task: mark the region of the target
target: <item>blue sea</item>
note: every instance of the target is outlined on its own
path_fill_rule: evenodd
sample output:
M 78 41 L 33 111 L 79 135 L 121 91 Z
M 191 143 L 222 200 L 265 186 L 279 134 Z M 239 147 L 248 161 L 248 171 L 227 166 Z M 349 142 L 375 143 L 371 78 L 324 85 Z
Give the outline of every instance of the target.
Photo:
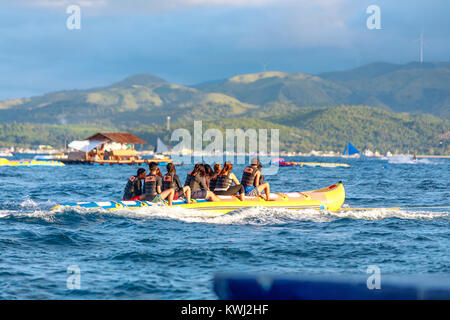
M 54 212 L 50 209 L 60 202 L 120 200 L 128 177 L 136 173 L 137 166 L 104 166 L 70 165 L 63 167 L 0 167 L 0 299 L 217 299 L 212 281 L 216 273 L 234 272 L 302 275 L 306 274 L 342 276 L 365 275 L 368 265 L 378 265 L 382 275 L 432 275 L 450 278 L 450 159 L 422 159 L 413 163 L 409 158 L 379 159 L 305 158 L 288 158 L 293 161 L 343 162 L 351 164 L 351 168 L 289 167 L 280 168 L 278 175 L 265 177 L 274 192 L 303 191 L 324 187 L 342 180 L 346 190 L 345 211 L 336 213 L 314 210 L 295 211 L 252 208 L 213 218 L 203 217 L 201 212 L 172 208 L 145 208 L 112 212 L 93 209 L 67 209 Z M 181 180 L 193 167 L 185 165 L 176 167 Z M 80 280 L 75 287 L 68 285 L 74 275 Z M 240 177 L 243 165 L 234 167 L 234 172 Z M 406 209 L 388 209 L 393 207 L 423 207 Z M 372 208 L 364 210 L 349 208 Z

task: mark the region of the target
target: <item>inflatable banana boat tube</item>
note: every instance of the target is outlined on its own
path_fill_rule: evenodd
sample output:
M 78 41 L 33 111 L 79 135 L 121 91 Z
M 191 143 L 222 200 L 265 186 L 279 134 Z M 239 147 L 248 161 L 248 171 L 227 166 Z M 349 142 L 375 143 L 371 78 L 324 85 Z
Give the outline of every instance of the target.
M 344 202 L 345 198 L 345 191 L 342 181 L 335 184 L 318 190 L 302 192 L 270 193 L 270 200 L 266 201 L 262 196 L 256 197 L 246 197 L 244 202 L 234 196 L 218 196 L 221 201 L 213 202 L 201 199 L 193 199 L 190 205 L 183 200 L 173 200 L 173 206 L 204 211 L 218 215 L 225 214 L 229 212 L 244 208 L 258 207 L 281 208 L 294 210 L 305 209 L 318 209 L 332 211 L 336 211 L 340 209 Z M 104 202 L 84 202 L 62 203 L 55 206 L 52 210 L 60 209 L 62 207 L 100 208 L 110 211 L 121 209 L 133 209 L 145 207 L 165 206 L 167 203 L 154 203 L 147 201 L 108 201 Z
M 341 163 L 328 163 L 308 162 L 288 162 L 282 161 L 284 162 L 279 162 L 279 166 L 282 167 L 296 167 L 294 166 L 301 167 L 325 167 L 329 168 L 344 167 L 349 168 L 350 166 L 349 164 Z

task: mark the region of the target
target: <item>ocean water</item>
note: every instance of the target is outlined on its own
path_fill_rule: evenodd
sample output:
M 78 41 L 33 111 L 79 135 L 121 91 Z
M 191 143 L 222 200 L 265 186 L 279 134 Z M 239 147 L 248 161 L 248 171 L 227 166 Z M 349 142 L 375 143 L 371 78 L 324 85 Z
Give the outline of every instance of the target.
M 433 275 L 450 278 L 450 159 L 429 159 L 412 162 L 407 158 L 386 159 L 288 158 L 293 161 L 347 162 L 352 168 L 280 168 L 278 175 L 265 177 L 274 192 L 303 191 L 324 187 L 343 180 L 346 191 L 345 211 L 336 213 L 312 210 L 295 211 L 266 209 L 248 209 L 213 218 L 203 218 L 201 212 L 172 208 L 125 210 L 110 212 L 101 210 L 69 209 L 53 212 L 49 209 L 59 202 L 120 200 L 127 178 L 136 172 L 138 166 L 91 166 L 75 165 L 55 168 L 0 167 L 0 299 L 218 299 L 212 288 L 212 278 L 218 272 L 234 272 L 302 275 L 306 274 L 344 276 L 365 274 L 368 265 L 377 265 L 384 275 Z M 182 182 L 191 166 L 180 166 L 177 170 Z M 447 208 L 388 209 L 394 207 L 439 207 Z M 70 281 L 79 274 L 79 289 Z M 239 177 L 244 166 L 235 166 L 234 171 Z M 361 207 L 381 209 L 354 210 Z

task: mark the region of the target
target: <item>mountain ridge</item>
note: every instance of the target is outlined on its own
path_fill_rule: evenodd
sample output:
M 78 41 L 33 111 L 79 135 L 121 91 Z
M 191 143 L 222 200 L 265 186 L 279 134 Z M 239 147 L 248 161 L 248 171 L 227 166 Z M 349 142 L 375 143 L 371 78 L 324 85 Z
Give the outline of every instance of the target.
M 303 73 L 272 71 L 238 75 L 225 79 L 189 86 L 174 84 L 152 74 L 136 74 L 107 86 L 88 89 L 59 91 L 29 98 L 0 101 L 0 124 L 7 130 L 13 129 L 9 124 L 23 124 L 29 135 L 34 136 L 40 129 L 29 128 L 48 128 L 48 140 L 52 132 L 58 137 L 68 124 L 73 136 L 80 134 L 75 128 L 102 128 L 115 128 L 147 135 L 155 131 L 151 128 L 161 128 L 169 115 L 173 125 L 190 123 L 194 120 L 215 121 L 245 125 L 250 122 L 262 126 L 271 123 L 288 129 L 304 137 L 308 137 L 308 132 L 315 132 L 307 145 L 312 148 L 329 146 L 321 135 L 339 146 L 341 142 L 326 133 L 328 127 L 336 135 L 350 139 L 349 133 L 354 132 L 361 142 L 367 137 L 358 122 L 366 123 L 376 133 L 376 126 L 383 126 L 382 120 L 389 123 L 389 129 L 396 133 L 390 138 L 392 147 L 395 143 L 404 148 L 404 134 L 416 135 L 407 128 L 410 124 L 419 128 L 432 127 L 426 139 L 410 140 L 423 143 L 436 143 L 437 136 L 449 133 L 450 105 L 450 63 L 441 62 L 422 65 L 415 63 L 400 65 L 385 63 L 377 63 L 350 70 L 318 75 Z M 320 111 L 326 108 L 328 116 L 321 120 L 312 113 L 306 117 L 300 115 L 308 110 Z M 368 143 L 383 145 L 383 140 L 378 138 L 383 132 L 370 135 Z M 312 121 L 325 131 L 320 134 L 315 127 L 304 127 L 303 121 Z M 348 129 L 352 126 L 344 117 L 352 113 L 355 130 Z M 338 121 L 348 130 L 340 133 L 335 127 Z M 293 148 L 307 148 L 295 141 L 287 145 Z M 370 106 L 378 108 L 379 112 L 367 110 L 360 106 Z M 36 138 L 24 138 L 23 143 L 34 143 Z M 5 133 L 7 141 L 16 141 L 13 135 Z M 446 145 L 432 149 L 447 152 Z M 404 121 L 404 112 L 410 113 L 411 117 Z M 291 142 L 291 135 L 285 134 L 284 139 Z M 356 106 L 348 109 L 340 106 Z M 398 125 L 391 119 L 398 119 Z M 244 123 L 239 119 L 248 119 Z

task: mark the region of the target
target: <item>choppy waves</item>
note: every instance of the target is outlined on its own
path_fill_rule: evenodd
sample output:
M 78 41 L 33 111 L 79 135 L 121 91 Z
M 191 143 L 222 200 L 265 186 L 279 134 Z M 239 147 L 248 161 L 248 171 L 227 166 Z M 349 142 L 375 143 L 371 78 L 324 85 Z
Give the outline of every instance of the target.
M 8 188 L 0 188 L 0 298 L 101 299 L 215 299 L 211 279 L 216 272 L 231 271 L 286 273 L 304 272 L 345 274 L 365 272 L 368 265 L 378 265 L 384 274 L 440 273 L 449 274 L 449 208 L 425 208 L 435 206 L 449 206 L 450 159 L 432 159 L 411 163 L 406 158 L 391 164 L 384 160 L 346 159 L 352 168 L 339 169 L 321 168 L 280 168 L 278 175 L 266 177 L 273 191 L 295 191 L 316 189 L 343 179 L 347 197 L 342 211 L 292 210 L 266 208 L 248 208 L 216 216 L 204 211 L 170 207 L 107 210 L 76 207 L 51 210 L 58 202 L 103 201 L 120 198 L 126 179 L 136 171 L 136 167 L 67 166 L 59 169 L 57 181 L 51 169 L 7 168 L 0 173 L 0 183 Z M 82 278 L 81 290 L 67 290 L 67 268 L 72 265 L 80 266 Z M 296 159 L 292 161 L 342 162 L 342 159 Z M 180 178 L 188 172 L 190 166 L 182 166 L 177 168 Z M 388 207 L 426 207 L 402 210 Z M 242 171 L 243 167 L 236 165 L 235 172 Z M 364 209 L 360 207 L 380 207 Z
M 73 207 L 59 208 L 54 211 L 44 210 L 38 210 L 36 203 L 27 203 L 28 208 L 34 208 L 29 213 L 15 210 L 0 210 L 0 218 L 33 221 L 29 219 L 41 220 L 50 223 L 61 223 L 64 219 L 71 220 L 78 218 L 89 217 L 103 221 L 110 219 L 124 218 L 129 219 L 161 219 L 176 220 L 188 223 L 198 223 L 232 225 L 274 225 L 306 221 L 320 223 L 332 222 L 341 219 L 372 220 L 379 220 L 395 218 L 400 219 L 450 219 L 450 208 L 429 210 L 421 209 L 367 208 L 369 209 L 357 208 L 353 209 L 347 206 L 342 211 L 334 212 L 311 209 L 295 210 L 267 208 L 261 207 L 247 208 L 216 216 L 212 213 L 203 211 L 176 207 L 162 207 L 154 208 L 148 207 L 132 209 L 120 209 L 111 211 L 100 209 Z

